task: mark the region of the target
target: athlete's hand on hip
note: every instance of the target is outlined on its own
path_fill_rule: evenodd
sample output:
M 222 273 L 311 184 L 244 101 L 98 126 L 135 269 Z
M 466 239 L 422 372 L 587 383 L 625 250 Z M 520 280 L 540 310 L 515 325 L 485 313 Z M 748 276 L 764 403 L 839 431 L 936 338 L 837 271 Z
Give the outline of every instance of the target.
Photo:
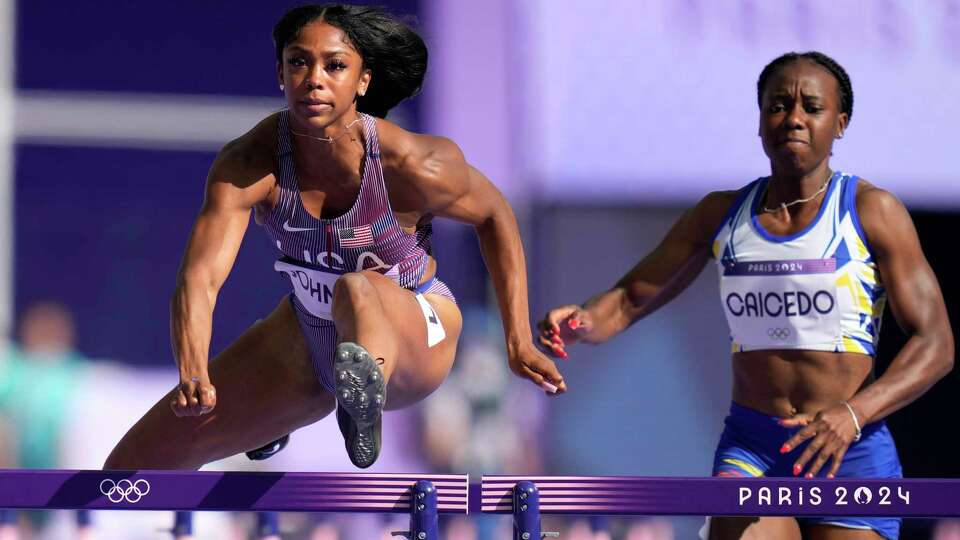
M 192 416 L 199 416 L 211 412 L 216 405 L 217 400 L 215 387 L 211 384 L 207 373 L 197 376 L 181 375 L 181 380 L 178 388 L 170 405 L 175 415 L 179 417 Z
M 565 350 L 566 345 L 573 344 L 581 340 L 594 327 L 590 314 L 579 305 L 567 305 L 548 311 L 543 320 L 538 323 L 538 344 L 547 352 L 556 357 L 565 359 L 569 356 Z
M 781 453 L 789 453 L 806 440 L 811 440 L 794 464 L 793 471 L 794 476 L 799 476 L 807 467 L 806 477 L 810 478 L 816 476 L 828 460 L 833 460 L 826 476 L 831 479 L 836 476 L 845 454 L 856 435 L 857 431 L 850 412 L 844 404 L 839 404 L 814 414 L 800 414 L 780 421 L 780 425 L 787 427 L 804 426 L 780 448 Z
M 534 347 L 532 342 L 518 346 L 515 350 L 508 353 L 508 360 L 511 370 L 517 375 L 529 379 L 548 394 L 558 394 L 566 392 L 566 386 L 562 375 L 556 367 L 555 363 Z

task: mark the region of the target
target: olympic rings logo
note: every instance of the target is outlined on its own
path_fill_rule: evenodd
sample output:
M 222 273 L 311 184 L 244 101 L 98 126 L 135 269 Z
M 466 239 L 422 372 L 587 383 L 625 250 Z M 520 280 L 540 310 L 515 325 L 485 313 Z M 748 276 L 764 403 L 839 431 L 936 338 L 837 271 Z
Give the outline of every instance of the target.
M 785 340 L 789 338 L 791 333 L 790 328 L 769 328 L 767 332 L 768 336 L 774 339 L 781 340 Z
M 150 492 L 150 485 L 145 479 L 139 479 L 134 482 L 127 479 L 123 479 L 117 482 L 111 479 L 104 479 L 100 484 L 100 489 L 101 493 L 114 503 L 119 503 L 123 501 L 130 503 L 137 503 Z

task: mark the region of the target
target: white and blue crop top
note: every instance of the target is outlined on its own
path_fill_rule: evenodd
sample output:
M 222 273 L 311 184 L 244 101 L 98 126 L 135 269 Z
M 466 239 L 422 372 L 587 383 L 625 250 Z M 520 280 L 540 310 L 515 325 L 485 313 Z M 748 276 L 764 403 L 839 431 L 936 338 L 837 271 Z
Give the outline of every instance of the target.
M 886 296 L 877 266 L 857 215 L 856 206 L 857 177 L 837 171 L 831 178 L 818 214 L 806 228 L 791 236 L 776 236 L 766 231 L 759 222 L 759 205 L 770 178 L 761 178 L 742 189 L 714 237 L 712 251 L 720 276 L 723 309 L 729 325 L 733 352 L 767 349 L 796 349 L 839 352 L 851 352 L 875 355 Z

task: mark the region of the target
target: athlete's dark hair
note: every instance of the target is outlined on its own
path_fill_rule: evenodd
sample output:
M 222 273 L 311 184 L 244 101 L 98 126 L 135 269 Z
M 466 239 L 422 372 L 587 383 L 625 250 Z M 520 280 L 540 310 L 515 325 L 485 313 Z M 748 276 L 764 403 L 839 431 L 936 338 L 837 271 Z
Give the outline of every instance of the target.
M 759 77 L 757 84 L 757 94 L 758 104 L 762 109 L 762 96 L 767 80 L 778 70 L 799 60 L 804 59 L 815 63 L 828 70 L 836 80 L 838 85 L 841 112 L 847 113 L 849 121 L 852 117 L 854 98 L 851 82 L 847 73 L 842 66 L 829 56 L 819 52 L 813 51 L 803 53 L 789 52 L 775 59 L 764 68 Z
M 365 95 L 358 97 L 357 107 L 359 111 L 383 118 L 388 111 L 405 99 L 417 94 L 421 88 L 427 66 L 428 53 L 422 38 L 405 22 L 393 16 L 380 7 L 326 4 L 301 6 L 288 11 L 274 27 L 273 32 L 277 61 L 282 63 L 282 52 L 286 45 L 297 38 L 303 26 L 316 21 L 322 21 L 338 28 L 345 33 L 351 45 L 360 53 L 365 68 L 372 71 L 371 85 Z

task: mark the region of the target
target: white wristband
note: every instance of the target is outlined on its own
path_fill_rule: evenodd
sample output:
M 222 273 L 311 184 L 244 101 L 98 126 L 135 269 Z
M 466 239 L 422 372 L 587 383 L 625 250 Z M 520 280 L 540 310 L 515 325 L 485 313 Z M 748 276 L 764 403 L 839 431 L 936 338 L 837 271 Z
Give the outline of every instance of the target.
M 856 442 L 860 440 L 862 435 L 861 427 L 858 419 L 851 405 L 846 401 L 841 402 L 846 406 L 850 413 L 853 419 L 856 429 L 856 433 L 853 441 Z

